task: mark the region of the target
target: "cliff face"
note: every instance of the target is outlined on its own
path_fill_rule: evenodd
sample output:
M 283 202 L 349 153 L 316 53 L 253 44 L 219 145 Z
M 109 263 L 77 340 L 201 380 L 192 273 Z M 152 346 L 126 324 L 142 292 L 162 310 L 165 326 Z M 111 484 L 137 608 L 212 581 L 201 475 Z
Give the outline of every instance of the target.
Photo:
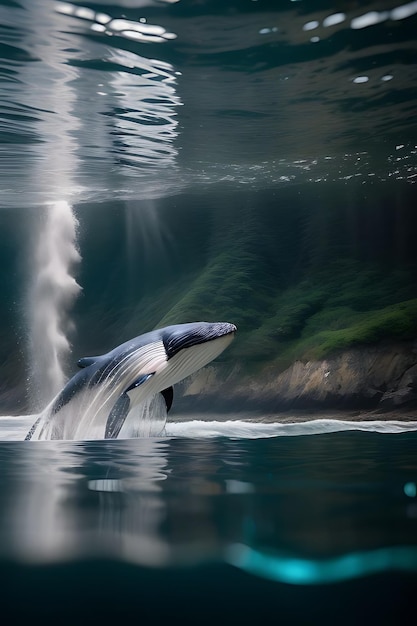
M 374 409 L 387 410 L 417 407 L 417 342 L 392 342 L 379 345 L 351 349 L 322 360 L 302 362 L 297 361 L 280 373 L 272 364 L 253 375 L 242 374 L 239 366 L 229 372 L 224 364 L 212 365 L 202 370 L 178 387 L 176 402 L 180 410 L 215 410 L 217 406 L 227 406 L 236 410 L 280 411 L 290 409 L 316 410 L 351 409 Z
M 150 212 L 146 203 L 138 202 L 136 225 L 125 242 L 131 207 L 121 202 L 79 207 L 82 260 L 77 280 L 84 290 L 73 311 L 73 353 L 68 363 L 68 376 L 76 372 L 76 360 L 90 354 L 101 354 L 143 332 L 166 325 L 201 320 L 234 322 L 238 328 L 236 339 L 220 360 L 182 388 L 176 389 L 174 406 L 215 408 L 220 412 L 236 409 L 282 410 L 286 408 L 361 407 L 407 406 L 413 400 L 415 353 L 412 343 L 417 337 L 417 266 L 415 190 L 392 182 L 371 187 L 358 184 L 288 185 L 263 189 L 237 188 L 228 184 L 184 192 L 177 197 L 158 199 Z M 20 247 L 11 234 L 20 228 L 21 214 L 17 213 L 8 231 L 3 217 L 8 244 L 0 251 L 0 282 L 2 286 L 0 352 L 1 369 L 0 396 L 4 412 L 26 412 L 27 396 L 27 340 L 24 325 L 16 310 L 22 303 L 22 281 L 18 279 L 18 260 L 12 256 Z
M 222 413 L 232 410 L 274 411 L 297 408 L 308 410 L 328 408 L 407 406 L 414 394 L 414 383 L 405 383 L 406 375 L 414 380 L 411 368 L 417 361 L 412 342 L 417 338 L 417 265 L 415 193 L 410 186 L 388 182 L 369 187 L 353 180 L 347 185 L 346 181 L 314 185 L 284 185 L 262 189 L 236 186 L 230 183 L 186 190 L 174 198 L 160 198 L 155 204 L 155 240 L 145 234 L 153 232 L 146 220 L 154 214 L 145 203 L 137 202 L 137 223 L 126 247 L 126 223 L 130 208 L 124 204 L 92 207 L 89 211 L 80 211 L 83 260 L 78 281 L 83 287 L 83 296 L 76 302 L 73 364 L 87 354 L 100 354 L 137 335 L 157 327 L 199 320 L 234 322 L 239 330 L 235 340 L 218 361 L 182 386 L 176 385 L 173 412 L 212 409 Z

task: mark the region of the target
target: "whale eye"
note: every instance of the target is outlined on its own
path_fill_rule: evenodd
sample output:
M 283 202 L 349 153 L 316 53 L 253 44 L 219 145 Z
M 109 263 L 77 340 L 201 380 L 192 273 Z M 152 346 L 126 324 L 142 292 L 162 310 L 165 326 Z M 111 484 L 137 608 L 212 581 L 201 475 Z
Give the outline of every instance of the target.
M 94 356 L 96 357 L 84 357 L 78 360 L 76 365 L 80 368 L 85 368 L 96 363 L 99 358 L 99 357 Z

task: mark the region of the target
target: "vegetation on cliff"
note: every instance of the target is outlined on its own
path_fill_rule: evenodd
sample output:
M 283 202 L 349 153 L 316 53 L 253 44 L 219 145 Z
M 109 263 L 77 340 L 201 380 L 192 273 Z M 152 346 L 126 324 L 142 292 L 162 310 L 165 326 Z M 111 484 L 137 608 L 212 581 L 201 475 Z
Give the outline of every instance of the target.
M 338 351 L 387 339 L 409 339 L 417 336 L 417 262 L 414 235 L 417 220 L 412 202 L 404 196 L 404 187 L 373 188 L 372 195 L 354 185 L 346 189 L 340 184 L 336 187 L 322 185 L 253 192 L 224 188 L 162 201 L 158 214 L 160 235 L 168 245 L 156 247 L 148 238 L 144 249 L 138 236 L 134 257 L 128 257 L 123 222 L 123 208 L 110 214 L 108 240 L 114 248 L 109 250 L 102 229 L 100 246 L 89 259 L 88 247 L 84 255 L 88 275 L 79 276 L 87 298 L 79 301 L 80 321 L 88 330 L 82 341 L 94 343 L 89 319 L 95 310 L 105 324 L 109 346 L 131 336 L 161 325 L 198 320 L 228 320 L 238 325 L 238 338 L 221 357 L 253 369 L 272 362 L 281 370 L 295 360 L 319 359 Z M 94 285 L 100 285 L 99 297 L 94 291 Z M 133 231 L 129 239 L 136 241 Z

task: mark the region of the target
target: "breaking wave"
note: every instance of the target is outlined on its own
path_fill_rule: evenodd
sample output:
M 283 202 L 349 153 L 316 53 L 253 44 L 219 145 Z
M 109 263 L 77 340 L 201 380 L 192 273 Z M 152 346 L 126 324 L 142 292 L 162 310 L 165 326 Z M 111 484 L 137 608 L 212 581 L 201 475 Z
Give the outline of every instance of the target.
M 387 434 L 396 434 L 417 431 L 417 421 L 386 420 L 357 421 L 336 419 L 318 418 L 301 422 L 283 423 L 278 421 L 267 423 L 240 419 L 221 421 L 220 419 L 207 421 L 200 420 L 178 421 L 167 422 L 162 436 L 166 438 L 211 438 L 220 437 L 244 439 L 275 438 L 273 437 L 316 435 L 347 431 L 360 431 Z M 30 415 L 26 416 L 0 416 L 0 440 L 22 440 L 38 417 L 38 415 Z

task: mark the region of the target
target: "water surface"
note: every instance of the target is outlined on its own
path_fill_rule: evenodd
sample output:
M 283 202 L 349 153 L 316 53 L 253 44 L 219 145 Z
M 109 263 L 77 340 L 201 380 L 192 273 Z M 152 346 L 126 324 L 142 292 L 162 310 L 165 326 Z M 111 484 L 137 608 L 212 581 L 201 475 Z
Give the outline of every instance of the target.
M 19 586 L 44 615 L 48 606 L 35 599 L 46 583 L 52 596 L 52 607 L 59 597 L 70 603 L 69 614 L 99 600 L 98 615 L 105 615 L 108 592 L 96 585 L 110 586 L 114 602 L 124 605 L 118 609 L 111 603 L 109 613 L 137 610 L 132 607 L 156 597 L 155 585 L 185 619 L 199 613 L 198 597 L 205 598 L 203 612 L 214 618 L 220 610 L 240 621 L 245 611 L 266 615 L 274 606 L 289 622 L 306 623 L 312 610 L 329 624 L 335 618 L 336 600 L 345 604 L 339 623 L 360 618 L 358 601 L 365 610 L 377 587 L 384 591 L 373 608 L 375 617 L 403 619 L 417 571 L 416 433 L 386 434 L 367 432 L 343 432 L 309 436 L 266 438 L 250 440 L 239 437 L 188 438 L 178 437 L 100 442 L 3 442 L 0 446 L 2 474 L 0 529 L 2 588 L 11 591 L 19 563 Z M 169 609 L 163 602 L 149 610 L 162 619 Z M 212 593 L 219 593 L 223 588 L 214 608 Z M 239 586 L 252 600 L 237 593 Z M 20 605 L 18 615 L 28 610 Z M 85 577 L 93 577 L 86 588 Z

